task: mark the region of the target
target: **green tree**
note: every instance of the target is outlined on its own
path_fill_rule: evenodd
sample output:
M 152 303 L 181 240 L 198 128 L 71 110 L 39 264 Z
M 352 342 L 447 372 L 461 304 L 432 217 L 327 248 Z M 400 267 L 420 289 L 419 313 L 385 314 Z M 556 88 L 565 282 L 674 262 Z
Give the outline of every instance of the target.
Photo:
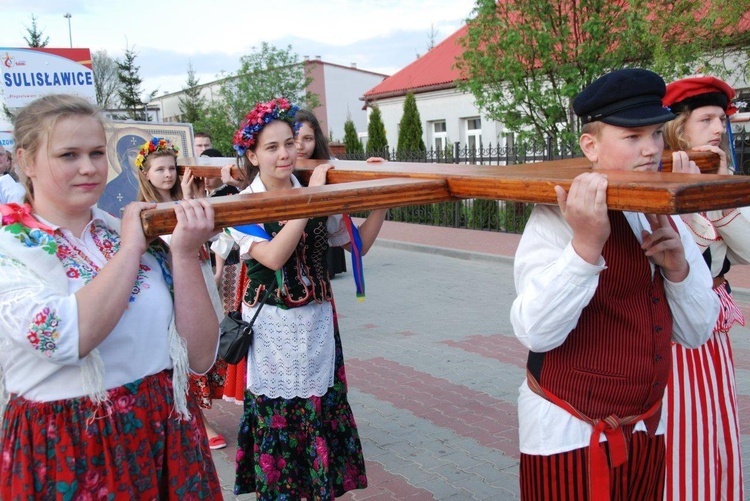
M 41 48 L 46 47 L 49 43 L 49 36 L 45 37 L 42 29 L 37 28 L 37 18 L 33 13 L 31 16 L 31 27 L 26 27 L 28 37 L 23 37 L 29 47 L 36 48 Z
M 368 125 L 368 137 L 366 149 L 369 155 L 380 156 L 384 158 L 388 158 L 388 146 L 385 127 L 382 118 L 382 114 L 377 105 L 373 105 L 372 110 L 369 116 Z
M 397 155 L 401 160 L 416 152 L 424 152 L 426 148 L 422 137 L 423 131 L 420 117 L 416 102 L 416 98 L 412 92 L 408 92 L 404 100 L 403 113 L 399 128 L 397 148 Z
M 146 104 L 141 99 L 142 92 L 141 87 L 142 80 L 139 74 L 140 67 L 135 65 L 135 60 L 138 54 L 131 48 L 126 48 L 123 62 L 117 61 L 116 63 L 118 70 L 117 76 L 120 83 L 118 94 L 120 100 L 121 106 L 127 110 L 130 119 L 147 121 L 147 117 L 145 111 Z M 156 90 L 149 95 L 152 97 L 156 94 Z
M 186 87 L 183 87 L 184 97 L 179 97 L 179 107 L 181 114 L 181 121 L 194 124 L 205 116 L 206 100 L 201 94 L 201 89 L 199 86 L 199 81 L 196 77 L 194 69 L 191 62 L 188 63 Z
M 360 140 L 354 123 L 349 116 L 344 125 L 344 142 L 346 154 L 349 159 L 353 155 L 360 154 L 360 155 L 364 153 L 364 149 Z
M 240 58 L 240 70 L 234 73 L 222 73 L 223 78 L 217 99 L 207 106 L 205 117 L 197 122 L 196 129 L 207 131 L 213 138 L 214 146 L 223 151 L 229 151 L 231 147 L 231 139 L 246 114 L 256 103 L 270 100 L 276 97 L 286 97 L 293 103 L 312 110 L 319 105 L 318 95 L 306 91 L 313 78 L 306 73 L 304 62 L 299 61 L 299 56 L 293 52 L 291 46 L 281 49 L 262 41 L 260 48 L 253 48 L 253 52 Z
M 571 142 L 576 136 L 577 121 L 571 109 L 572 100 L 580 90 L 604 73 L 627 66 L 647 67 L 659 73 L 668 81 L 701 68 L 705 71 L 719 70 L 707 57 L 725 49 L 747 46 L 749 33 L 737 33 L 736 22 L 748 11 L 748 0 L 718 0 L 706 3 L 702 0 L 673 0 L 665 3 L 646 0 L 477 0 L 472 20 L 468 21 L 468 33 L 462 40 L 465 49 L 457 64 L 464 78 L 458 88 L 472 93 L 479 108 L 491 118 L 500 121 L 522 141 L 543 137 L 554 137 L 559 142 Z
M 118 70 L 117 61 L 108 55 L 106 50 L 103 49 L 95 51 L 92 55 L 92 67 L 96 98 L 98 106 L 103 109 L 109 109 L 119 107 L 118 92 L 120 88 L 120 82 L 118 78 Z
M 2 105 L 2 112 L 6 120 L 12 124 L 14 123 L 15 117 L 15 113 L 9 108 L 7 106 L 4 102 Z
M 239 124 L 235 125 L 234 119 L 230 115 L 229 111 L 223 101 L 218 100 L 207 103 L 205 110 L 205 115 L 194 123 L 193 121 L 193 127 L 195 131 L 205 131 L 211 135 L 213 147 L 227 155 L 234 155 L 232 140 L 234 134 L 239 127 Z

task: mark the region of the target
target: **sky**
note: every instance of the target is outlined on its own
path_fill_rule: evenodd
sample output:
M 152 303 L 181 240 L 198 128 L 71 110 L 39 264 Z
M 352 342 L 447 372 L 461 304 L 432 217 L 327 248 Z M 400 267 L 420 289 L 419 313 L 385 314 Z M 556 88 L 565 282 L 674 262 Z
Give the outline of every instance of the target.
M 90 48 L 92 52 L 103 49 L 112 57 L 121 58 L 127 46 L 137 53 L 135 64 L 140 67 L 144 95 L 156 90 L 158 95 L 180 91 L 186 84 L 188 64 L 192 65 L 201 84 L 211 82 L 221 73 L 238 70 L 240 57 L 266 42 L 280 48 L 290 46 L 300 59 L 320 57 L 323 61 L 348 66 L 355 62 L 359 69 L 391 75 L 425 53 L 434 32 L 434 43 L 439 43 L 459 28 L 471 14 L 475 4 L 474 0 L 266 0 L 155 1 L 136 0 L 0 0 L 0 47 L 26 47 L 32 13 L 37 17 L 37 29 L 50 39 L 48 47 L 71 47 Z

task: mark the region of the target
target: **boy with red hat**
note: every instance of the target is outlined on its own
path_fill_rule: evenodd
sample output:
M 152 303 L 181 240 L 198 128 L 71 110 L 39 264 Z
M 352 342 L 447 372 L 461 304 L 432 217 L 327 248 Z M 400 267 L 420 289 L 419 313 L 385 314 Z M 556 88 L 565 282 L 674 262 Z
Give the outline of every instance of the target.
M 663 149 L 662 127 L 675 116 L 661 105 L 666 84 L 656 73 L 640 69 L 623 69 L 604 75 L 585 88 L 572 104 L 583 125 L 579 143 L 594 169 L 575 178 L 568 192 L 556 185 L 558 206 L 536 205 L 525 229 L 515 257 L 514 276 L 518 296 L 511 307 L 511 320 L 516 336 L 529 350 L 526 381 L 521 386 L 518 406 L 521 459 L 521 496 L 523 500 L 636 499 L 660 499 L 664 491 L 664 426 L 661 402 L 671 368 L 670 345 L 673 340 L 693 348 L 705 342 L 718 313 L 718 300 L 711 290 L 711 281 L 696 246 L 679 218 L 607 210 L 607 170 L 657 171 Z
M 733 300 L 725 275 L 733 264 L 747 264 L 750 260 L 750 212 L 746 207 L 693 214 L 684 217 L 713 277 L 714 290 L 721 303 L 720 314 L 708 342 L 693 351 L 678 345 L 672 346 L 673 374 L 665 394 L 664 404 L 667 410 L 667 434 L 666 499 L 707 499 L 744 500 L 736 383 L 729 331 L 734 323 L 745 324 L 744 316 Z M 738 109 L 731 103 L 736 93 L 726 82 L 711 76 L 685 78 L 669 84 L 663 101 L 678 117 L 664 128 L 667 145 L 674 150 L 712 151 L 721 157 L 719 174 L 732 175 L 729 167 L 732 157 L 727 131 L 729 127 L 728 118 Z M 699 169 L 691 169 L 682 162 L 674 161 L 673 171 L 700 173 Z

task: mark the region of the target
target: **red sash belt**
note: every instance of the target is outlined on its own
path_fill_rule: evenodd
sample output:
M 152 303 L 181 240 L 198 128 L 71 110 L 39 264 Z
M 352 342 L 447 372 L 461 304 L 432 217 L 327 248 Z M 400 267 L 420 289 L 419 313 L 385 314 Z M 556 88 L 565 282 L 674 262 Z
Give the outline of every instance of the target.
M 620 418 L 614 414 L 603 419 L 595 420 L 583 414 L 566 401 L 561 399 L 544 389 L 538 382 L 531 373 L 527 371 L 527 382 L 529 387 L 534 393 L 560 407 L 579 419 L 593 426 L 589 447 L 589 472 L 588 487 L 590 499 L 610 501 L 610 489 L 609 466 L 604 448 L 600 443 L 600 437 L 603 432 L 609 444 L 610 460 L 613 468 L 624 464 L 627 460 L 627 451 L 625 438 L 621 426 L 633 424 L 651 417 L 660 409 L 662 401 L 658 400 L 643 414 Z

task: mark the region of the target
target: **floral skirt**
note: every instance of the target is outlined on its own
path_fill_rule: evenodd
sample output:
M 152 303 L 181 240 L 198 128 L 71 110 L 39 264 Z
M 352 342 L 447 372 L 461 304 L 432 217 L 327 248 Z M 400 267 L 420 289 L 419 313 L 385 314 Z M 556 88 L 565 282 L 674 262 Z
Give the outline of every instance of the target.
M 0 463 L 0 498 L 4 501 L 38 499 L 50 500 L 97 499 L 184 500 L 221 499 L 221 489 L 206 438 L 201 415 L 194 400 L 187 398 L 191 419 L 186 422 L 174 416 L 171 373 L 165 371 L 108 391 L 109 405 L 96 406 L 86 397 L 48 402 L 32 402 L 17 396 L 12 396 L 5 411 L 2 430 L 2 459 Z
M 302 497 L 319 500 L 333 499 L 350 490 L 365 488 L 367 484 L 363 455 L 354 417 L 348 402 L 345 370 L 339 334 L 336 326 L 335 331 L 336 359 L 336 372 L 333 386 L 321 397 L 285 399 L 279 398 L 273 399 L 246 391 L 238 441 L 236 480 L 234 490 L 235 494 L 256 492 L 258 500 L 298 499 Z
M 212 409 L 212 399 L 222 399 L 224 392 L 224 387 L 227 369 L 227 363 L 223 360 L 217 358 L 215 364 L 206 374 L 202 375 L 190 374 L 189 379 L 189 394 L 198 400 L 199 406 L 203 409 Z

